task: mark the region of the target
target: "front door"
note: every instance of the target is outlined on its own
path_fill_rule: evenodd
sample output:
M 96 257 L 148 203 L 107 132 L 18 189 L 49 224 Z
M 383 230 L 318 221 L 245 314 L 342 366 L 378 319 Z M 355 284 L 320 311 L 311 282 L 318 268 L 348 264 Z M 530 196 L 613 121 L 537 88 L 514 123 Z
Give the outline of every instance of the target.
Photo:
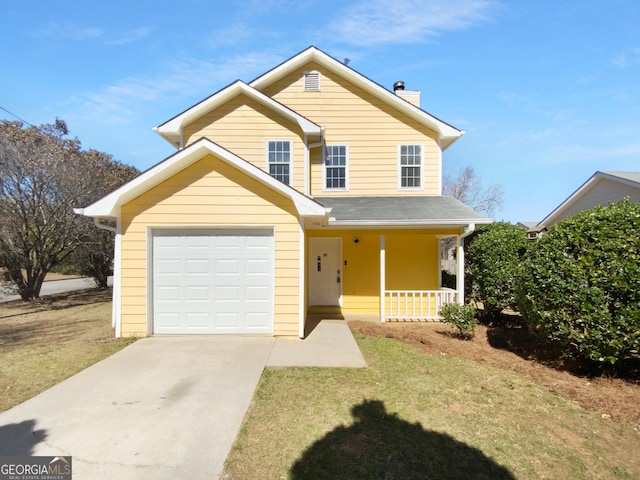
M 341 306 L 342 280 L 342 271 L 341 267 L 342 259 L 342 239 L 334 237 L 311 237 L 309 241 L 308 272 L 309 272 L 309 306 Z

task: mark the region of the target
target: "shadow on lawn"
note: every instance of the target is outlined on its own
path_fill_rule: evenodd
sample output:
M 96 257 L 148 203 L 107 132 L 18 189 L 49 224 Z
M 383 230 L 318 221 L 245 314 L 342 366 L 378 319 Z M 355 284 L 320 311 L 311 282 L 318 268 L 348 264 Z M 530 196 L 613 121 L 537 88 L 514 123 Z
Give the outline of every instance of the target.
M 395 414 L 387 413 L 383 402 L 376 400 L 366 400 L 351 409 L 356 422 L 349 426 L 339 426 L 311 445 L 291 468 L 292 480 L 331 479 L 384 479 L 388 480 L 429 479 L 476 479 L 507 480 L 516 478 L 504 467 L 499 465 L 478 450 L 442 433 L 426 430 L 418 423 L 413 424 L 403 420 Z
M 47 436 L 46 430 L 34 430 L 36 424 L 36 420 L 26 420 L 19 423 L 0 425 L 0 456 L 28 456 L 33 454 L 34 448 L 37 444 L 45 440 Z

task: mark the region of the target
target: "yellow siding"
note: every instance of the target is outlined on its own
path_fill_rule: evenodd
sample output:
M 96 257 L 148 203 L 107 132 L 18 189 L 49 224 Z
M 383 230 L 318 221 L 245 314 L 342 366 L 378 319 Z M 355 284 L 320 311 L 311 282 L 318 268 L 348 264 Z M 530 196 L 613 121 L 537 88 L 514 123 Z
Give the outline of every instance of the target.
M 128 203 L 122 207 L 122 309 L 121 320 L 123 336 L 147 335 L 147 228 L 169 226 L 177 227 L 194 226 L 256 226 L 275 227 L 275 313 L 274 335 L 298 335 L 299 270 L 298 266 L 299 244 L 299 225 L 295 208 L 291 201 L 225 163 L 209 155 Z
M 284 104 L 318 124 L 326 127 L 326 144 L 347 144 L 349 148 L 349 192 L 332 191 L 322 192 L 322 148 L 312 149 L 311 176 L 311 192 L 313 196 L 340 195 L 362 196 L 367 195 L 439 195 L 441 170 L 440 151 L 436 133 L 338 76 L 311 62 L 264 89 L 263 93 Z M 420 143 L 424 145 L 423 190 L 398 190 L 398 164 L 397 151 L 399 143 Z M 305 70 L 318 70 L 321 74 L 321 90 L 317 92 L 303 92 L 302 76 Z
M 203 137 L 210 139 L 237 155 L 266 171 L 266 140 L 291 140 L 293 144 L 293 188 L 304 191 L 304 167 L 305 149 L 303 135 L 299 126 L 245 95 L 240 95 L 216 110 L 198 119 L 184 128 L 184 144 L 187 146 Z
M 409 290 L 438 290 L 438 235 L 457 233 L 450 231 L 427 231 L 423 230 L 389 231 L 332 231 L 308 231 L 309 236 L 342 237 L 342 286 L 343 312 L 348 313 L 378 313 L 380 304 L 380 235 L 385 234 L 386 268 L 386 289 Z M 357 245 L 353 240 L 354 236 L 359 238 Z

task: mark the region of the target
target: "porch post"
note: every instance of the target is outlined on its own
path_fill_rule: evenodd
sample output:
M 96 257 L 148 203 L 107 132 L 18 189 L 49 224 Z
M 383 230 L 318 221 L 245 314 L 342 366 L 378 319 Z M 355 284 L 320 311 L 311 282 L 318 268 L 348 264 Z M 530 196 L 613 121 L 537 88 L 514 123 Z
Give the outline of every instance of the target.
M 457 235 L 457 273 L 456 277 L 458 302 L 460 305 L 464 305 L 464 291 L 465 287 L 464 274 L 464 265 L 465 261 L 464 256 L 464 239 L 461 235 Z
M 385 235 L 381 233 L 380 238 L 380 317 L 381 323 L 385 323 L 385 288 L 386 290 L 385 281 L 386 270 L 385 239 Z

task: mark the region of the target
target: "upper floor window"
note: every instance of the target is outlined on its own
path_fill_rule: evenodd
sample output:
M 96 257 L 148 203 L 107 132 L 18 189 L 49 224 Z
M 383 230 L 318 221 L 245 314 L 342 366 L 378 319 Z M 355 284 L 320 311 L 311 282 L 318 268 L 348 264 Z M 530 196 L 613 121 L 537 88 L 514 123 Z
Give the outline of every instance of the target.
M 418 144 L 401 144 L 399 147 L 399 184 L 400 188 L 422 188 L 422 146 Z
M 269 174 L 286 184 L 290 184 L 291 176 L 292 142 L 288 140 L 271 140 L 267 142 L 267 163 Z
M 348 188 L 347 179 L 348 155 L 348 149 L 347 145 L 327 145 L 325 148 L 324 173 L 324 189 L 338 189 L 345 190 Z
M 304 71 L 304 91 L 320 91 L 320 72 L 316 71 Z

